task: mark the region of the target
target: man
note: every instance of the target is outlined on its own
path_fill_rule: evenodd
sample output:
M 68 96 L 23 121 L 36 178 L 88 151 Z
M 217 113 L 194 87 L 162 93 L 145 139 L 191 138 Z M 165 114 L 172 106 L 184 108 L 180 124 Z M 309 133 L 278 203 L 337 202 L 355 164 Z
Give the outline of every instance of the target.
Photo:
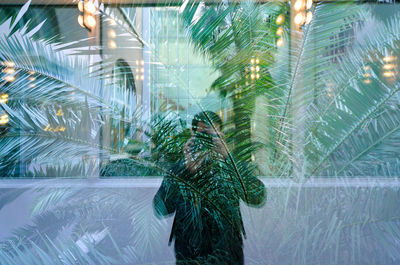
M 242 237 L 245 233 L 239 206 L 240 198 L 250 205 L 260 205 L 264 202 L 265 194 L 265 188 L 262 182 L 252 175 L 244 163 L 234 161 L 228 152 L 221 132 L 222 122 L 218 115 L 210 111 L 206 111 L 196 114 L 192 122 L 192 136 L 183 147 L 184 160 L 173 167 L 164 179 L 162 184 L 154 198 L 153 205 L 158 216 L 165 216 L 175 213 L 175 217 L 170 238 L 170 243 L 175 237 L 175 251 L 177 264 L 244 264 Z

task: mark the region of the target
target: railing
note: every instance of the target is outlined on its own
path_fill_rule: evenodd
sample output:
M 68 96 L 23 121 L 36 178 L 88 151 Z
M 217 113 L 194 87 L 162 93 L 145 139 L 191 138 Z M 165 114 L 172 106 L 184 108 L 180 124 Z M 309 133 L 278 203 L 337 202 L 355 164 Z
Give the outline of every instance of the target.
M 100 178 L 81 178 L 27 179 L 0 179 L 0 188 L 35 188 L 42 187 L 55 188 L 70 187 L 83 188 L 87 187 L 98 188 L 155 188 L 160 186 L 162 179 L 160 176 L 152 177 L 147 177 L 134 176 L 127 178 L 116 177 Z M 291 179 L 283 178 L 260 177 L 266 187 L 301 187 L 305 188 L 310 187 L 400 187 L 400 178 L 369 177 L 356 177 L 358 178 L 338 177 L 334 178 L 330 177 L 322 178 L 320 177 L 307 179 L 303 181 L 296 181 Z

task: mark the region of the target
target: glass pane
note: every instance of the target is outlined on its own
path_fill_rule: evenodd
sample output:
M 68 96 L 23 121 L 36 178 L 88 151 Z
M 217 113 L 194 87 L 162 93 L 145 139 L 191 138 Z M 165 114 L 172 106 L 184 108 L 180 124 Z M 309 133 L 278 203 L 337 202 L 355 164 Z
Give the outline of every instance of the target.
M 398 204 L 399 200 L 400 144 L 399 79 L 400 7 L 395 1 L 215 1 L 146 1 L 36 0 L 21 5 L 17 0 L 0 2 L 0 227 L 0 264 L 180 264 L 291 264 L 399 264 L 398 246 L 400 231 Z

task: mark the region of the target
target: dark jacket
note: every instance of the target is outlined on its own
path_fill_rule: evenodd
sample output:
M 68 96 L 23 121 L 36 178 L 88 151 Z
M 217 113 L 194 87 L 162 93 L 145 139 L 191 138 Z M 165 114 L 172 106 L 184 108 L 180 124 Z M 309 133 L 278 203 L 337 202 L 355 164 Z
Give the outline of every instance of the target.
M 192 174 L 188 171 L 183 163 L 178 164 L 171 169 L 169 174 L 165 177 L 153 201 L 154 208 L 158 216 L 166 216 L 176 212 L 170 238 L 170 243 L 175 237 L 175 251 L 178 264 L 243 264 L 242 236 L 245 232 L 240 211 L 240 199 L 251 205 L 259 205 L 263 203 L 265 196 L 265 188 L 262 182 L 249 173 L 243 163 L 232 164 L 227 162 L 222 165 L 211 165 L 208 169 Z

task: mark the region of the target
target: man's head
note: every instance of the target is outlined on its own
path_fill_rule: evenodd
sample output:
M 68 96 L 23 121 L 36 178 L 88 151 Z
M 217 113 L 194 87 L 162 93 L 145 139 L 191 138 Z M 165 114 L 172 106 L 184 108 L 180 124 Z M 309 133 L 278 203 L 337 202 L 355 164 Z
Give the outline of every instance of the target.
M 204 111 L 197 113 L 194 117 L 192 121 L 192 131 L 195 132 L 202 131 L 206 128 L 211 128 L 215 127 L 219 132 L 222 128 L 222 121 L 220 117 L 215 113 L 211 111 Z

